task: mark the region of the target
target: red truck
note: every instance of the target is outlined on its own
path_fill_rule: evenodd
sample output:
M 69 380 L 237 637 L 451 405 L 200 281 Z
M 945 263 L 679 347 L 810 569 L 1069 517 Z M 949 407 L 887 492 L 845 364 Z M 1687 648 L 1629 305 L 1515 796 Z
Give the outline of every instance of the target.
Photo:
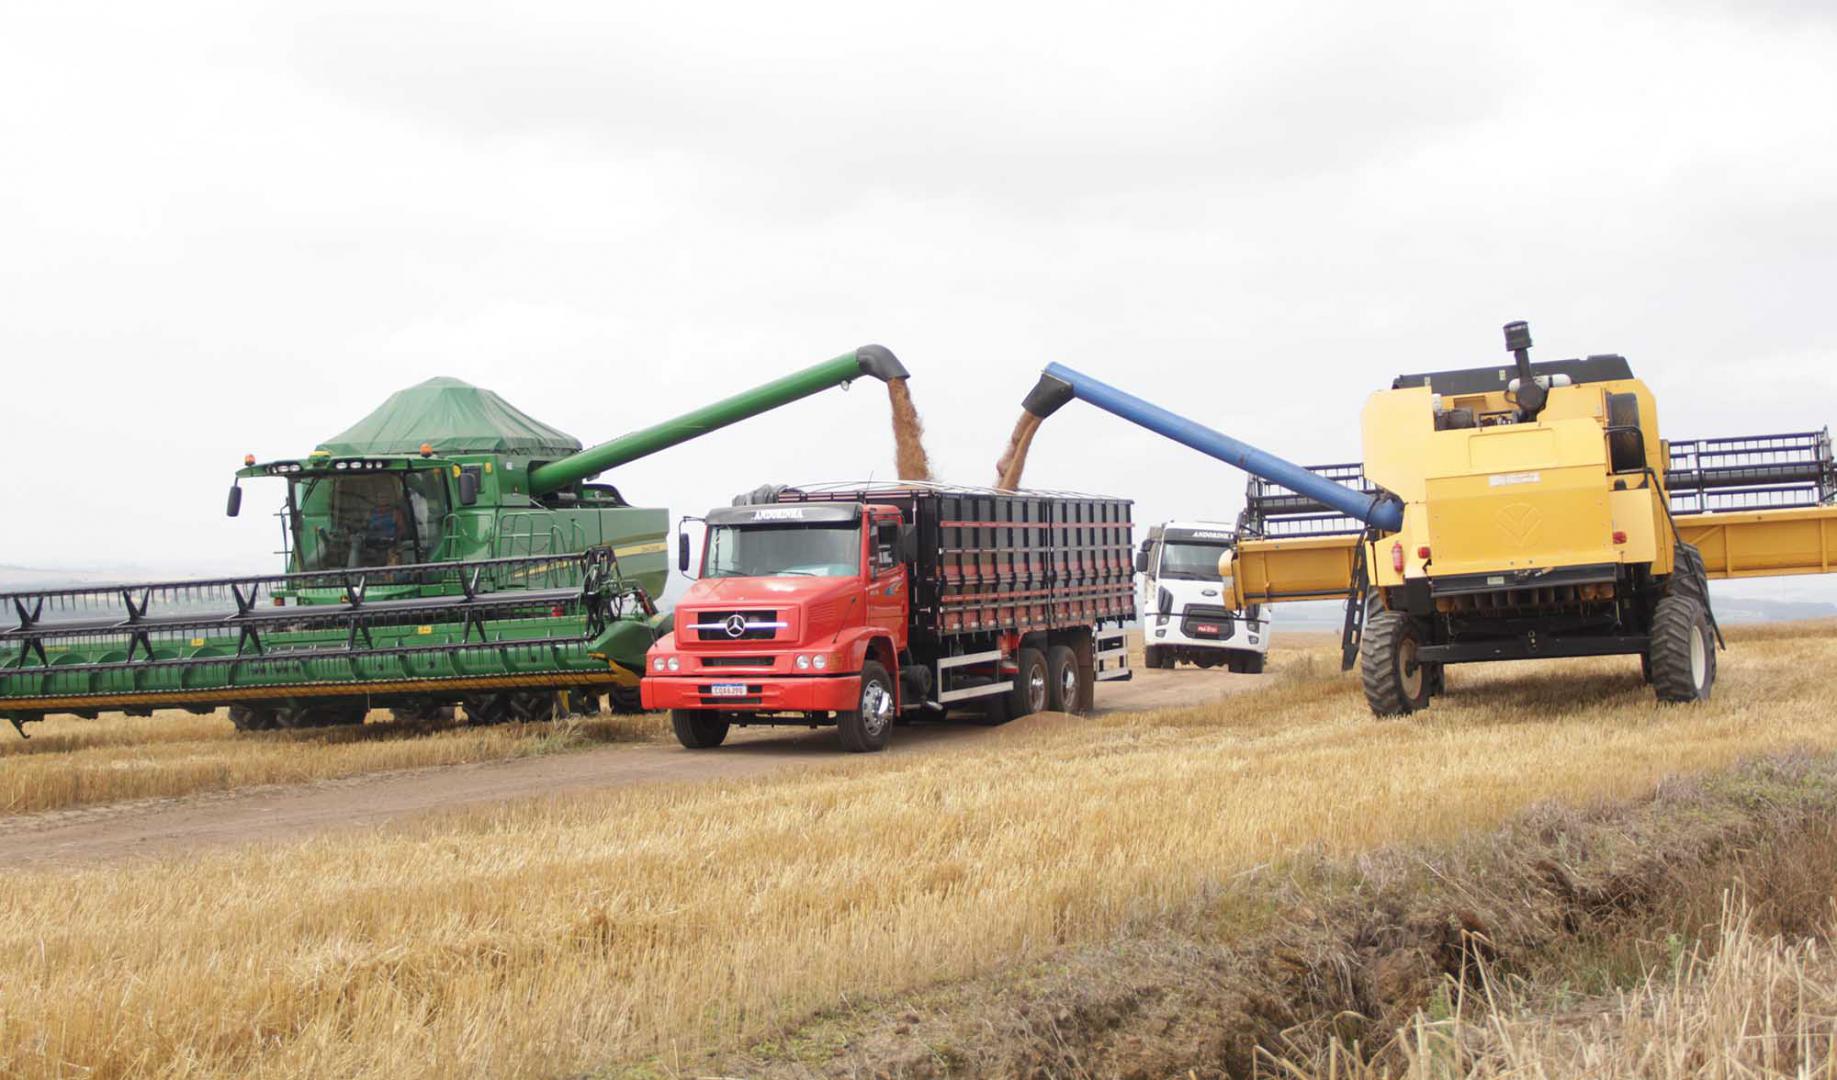
M 700 575 L 675 607 L 675 630 L 650 648 L 640 694 L 646 709 L 671 709 L 674 731 L 685 748 L 718 747 L 734 724 L 835 725 L 845 748 L 856 753 L 883 750 L 895 723 L 965 707 L 991 725 L 1044 709 L 1088 711 L 1095 682 L 1130 677 L 1122 626 L 1134 618 L 1131 503 L 1118 499 L 907 484 L 763 489 L 742 504 L 709 512 Z M 679 567 L 689 569 L 689 536 L 679 533 Z

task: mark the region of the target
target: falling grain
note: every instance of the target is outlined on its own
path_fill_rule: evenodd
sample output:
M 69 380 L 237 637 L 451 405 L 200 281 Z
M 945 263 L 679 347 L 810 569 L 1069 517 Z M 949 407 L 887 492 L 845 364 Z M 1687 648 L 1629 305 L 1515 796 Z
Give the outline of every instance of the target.
M 1041 422 L 1041 418 L 1030 412 L 1024 411 L 1014 428 L 1006 449 L 997 464 L 997 489 L 1010 491 L 1018 489 L 1026 463 L 1031 442 Z
M 928 457 L 923 444 L 923 424 L 912 401 L 906 378 L 895 378 L 887 381 L 892 413 L 898 475 L 901 481 L 928 481 L 932 479 Z

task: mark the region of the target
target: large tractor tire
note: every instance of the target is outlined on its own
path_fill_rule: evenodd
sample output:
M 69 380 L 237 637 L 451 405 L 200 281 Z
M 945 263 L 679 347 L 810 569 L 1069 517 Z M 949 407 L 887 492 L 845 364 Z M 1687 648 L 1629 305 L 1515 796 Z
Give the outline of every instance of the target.
M 671 711 L 672 728 L 680 744 L 689 749 L 709 749 L 720 746 L 730 731 L 730 723 L 721 712 L 710 710 L 686 710 L 679 709 Z
M 1714 632 L 1704 607 L 1691 596 L 1674 595 L 1661 598 L 1654 610 L 1646 664 L 1656 696 L 1661 702 L 1684 703 L 1709 700 L 1716 673 L 1716 660 Z
M 484 693 L 464 696 L 462 703 L 469 724 L 483 726 L 502 724 L 512 719 L 509 704 L 509 695 L 504 693 Z
M 898 706 L 893 681 L 884 667 L 876 661 L 866 661 L 862 667 L 860 697 L 856 709 L 837 713 L 837 724 L 842 744 L 847 751 L 858 753 L 881 751 L 886 747 Z
M 645 711 L 642 703 L 640 686 L 613 686 L 607 688 L 607 697 L 613 713 L 623 715 L 641 714 Z
M 229 709 L 229 718 L 237 731 L 262 731 L 275 729 L 279 726 L 277 710 L 271 707 L 258 705 L 232 705 Z
M 1014 685 L 1008 695 L 1008 715 L 1010 719 L 1018 719 L 1047 709 L 1050 698 L 1050 673 L 1045 655 L 1038 649 L 1023 646 L 1018 653 Z
M 1047 652 L 1048 680 L 1048 707 L 1053 710 L 1069 713 L 1079 713 L 1082 709 L 1084 686 L 1076 652 L 1069 646 L 1058 644 L 1050 646 Z
M 1425 708 L 1429 702 L 1433 685 L 1432 665 L 1419 662 L 1416 657 L 1422 639 L 1420 626 L 1416 620 L 1398 612 L 1378 611 L 1367 618 L 1360 647 L 1361 677 L 1368 703 L 1374 715 L 1382 717 L 1400 716 Z

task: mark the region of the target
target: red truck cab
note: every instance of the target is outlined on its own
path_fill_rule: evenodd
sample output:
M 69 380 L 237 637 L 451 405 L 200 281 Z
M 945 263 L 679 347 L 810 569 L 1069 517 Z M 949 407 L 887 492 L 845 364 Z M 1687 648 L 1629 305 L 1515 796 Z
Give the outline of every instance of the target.
M 690 748 L 719 745 L 733 721 L 745 722 L 752 713 L 804 713 L 832 717 L 847 748 L 860 751 L 881 749 L 902 706 L 898 660 L 907 647 L 911 586 L 903 553 L 907 525 L 897 507 L 867 503 L 808 503 L 735 506 L 709 512 L 700 576 L 675 606 L 675 629 L 650 649 L 641 691 L 644 708 L 672 710 L 677 737 Z

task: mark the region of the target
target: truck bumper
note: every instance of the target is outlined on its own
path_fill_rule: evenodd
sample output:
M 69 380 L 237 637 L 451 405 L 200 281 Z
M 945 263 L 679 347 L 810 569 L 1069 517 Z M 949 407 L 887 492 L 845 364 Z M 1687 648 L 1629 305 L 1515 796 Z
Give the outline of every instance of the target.
M 755 675 L 727 677 L 704 675 L 692 677 L 645 677 L 641 684 L 641 702 L 647 710 L 684 709 L 712 709 L 730 711 L 777 711 L 822 712 L 857 709 L 860 699 L 860 675 L 793 677 L 763 677 Z M 744 694 L 716 694 L 717 686 L 745 686 Z

